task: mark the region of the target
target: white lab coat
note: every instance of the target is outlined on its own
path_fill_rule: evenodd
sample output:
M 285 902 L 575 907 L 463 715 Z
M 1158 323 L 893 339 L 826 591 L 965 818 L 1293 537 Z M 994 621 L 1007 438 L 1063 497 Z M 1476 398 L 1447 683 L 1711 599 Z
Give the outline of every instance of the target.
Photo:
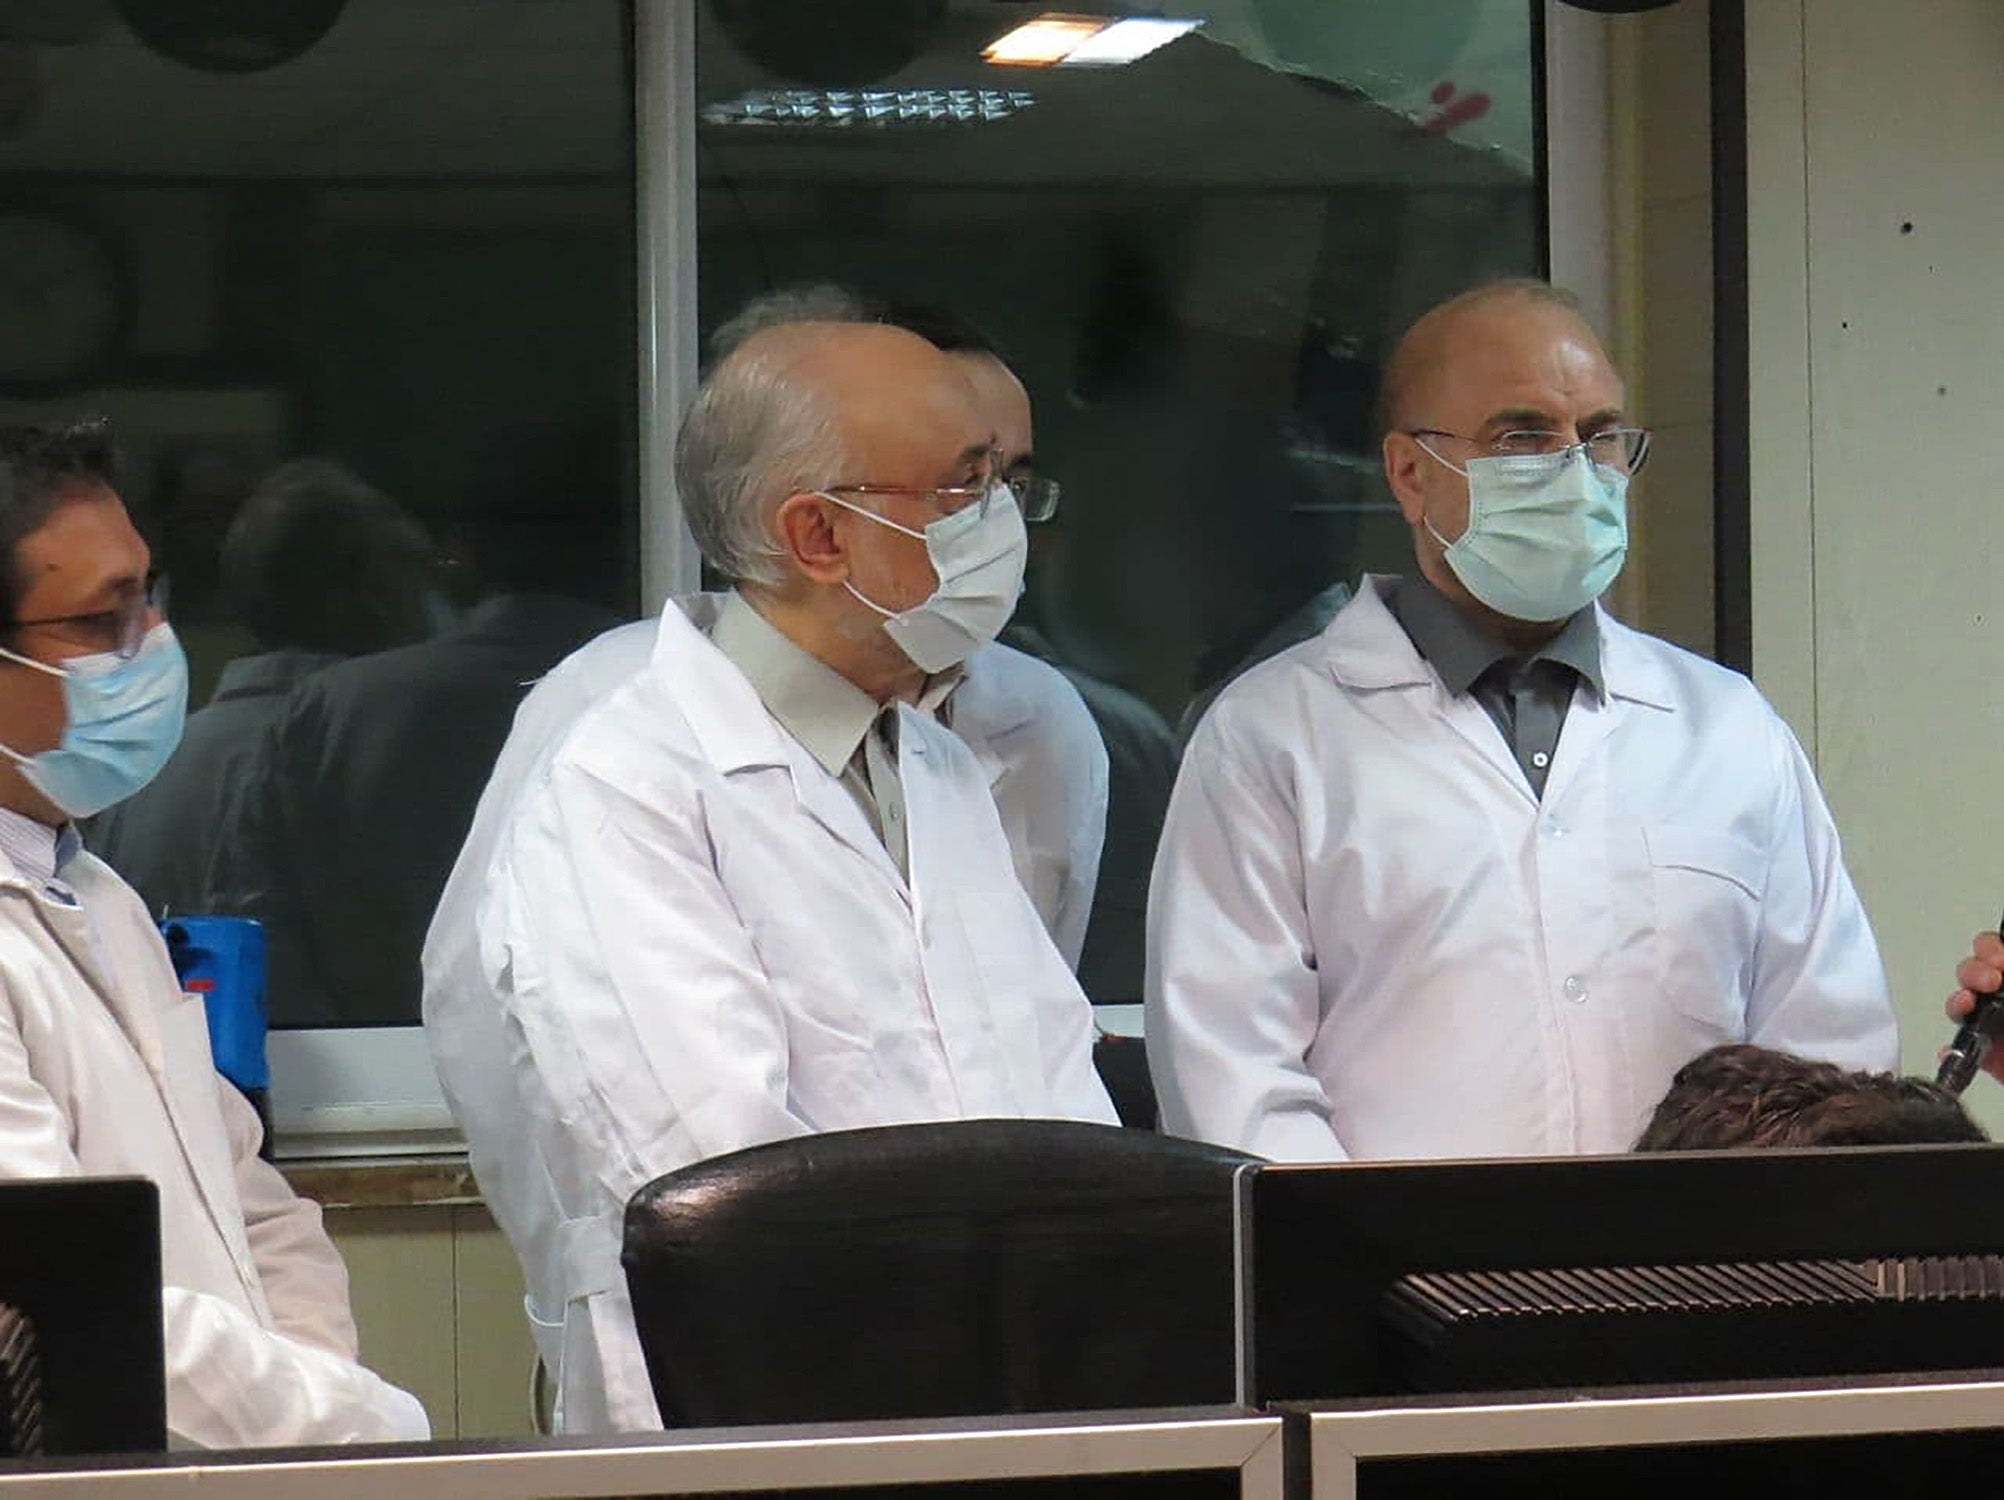
M 295 1195 L 278 1172 L 257 1157 L 260 1126 L 252 1108 L 213 1069 L 202 1001 L 182 994 L 163 943 L 137 895 L 95 856 L 79 852 L 61 872 L 82 905 L 59 902 L 0 856 L 0 1177 L 34 1179 L 87 1175 L 143 1175 L 157 1184 L 160 1198 L 168 1427 L 177 1444 L 210 1447 L 425 1439 L 430 1431 L 420 1403 L 359 1365 L 345 1268 L 323 1229 L 318 1206 Z
M 1248 673 L 1219 698 L 1193 736 L 1173 798 L 1151 891 L 1147 1040 L 1165 1128 L 1280 1159 L 1395 1158 L 1625 1151 L 1682 1062 L 1715 1043 L 1748 1041 L 1864 1069 L 1895 1066 L 1898 1041 L 1880 960 L 1811 770 L 1791 733 L 1744 677 L 1600 616 L 1606 700 L 1582 683 L 1574 694 L 1540 805 L 1493 721 L 1472 696 L 1451 697 L 1393 617 L 1373 579 L 1321 634 Z
M 901 713 L 899 769 L 907 802 L 911 882 L 902 879 L 853 800 L 768 714 L 748 682 L 703 635 L 714 600 L 666 609 L 647 664 L 621 672 L 632 628 L 607 635 L 553 673 L 524 703 L 425 945 L 427 1037 L 486 1199 L 522 1259 L 539 1350 L 559 1381 L 559 1423 L 570 1432 L 659 1426 L 617 1257 L 624 1201 L 651 1178 L 705 1156 L 808 1131 L 981 1115 L 1115 1118 L 1091 1065 L 1091 1011 L 1024 892 L 989 789 L 1049 739 L 1007 705 L 1033 703 L 1037 691 L 987 693 L 973 662 L 954 711 L 964 730 L 970 689 L 1007 724 L 978 751 L 919 713 Z

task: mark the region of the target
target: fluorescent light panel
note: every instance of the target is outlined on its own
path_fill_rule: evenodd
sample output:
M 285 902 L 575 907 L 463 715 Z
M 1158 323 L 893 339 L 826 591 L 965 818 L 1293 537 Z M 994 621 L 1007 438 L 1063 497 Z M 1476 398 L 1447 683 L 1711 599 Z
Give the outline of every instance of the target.
M 1019 66 L 1047 66 L 1060 62 L 1081 45 L 1110 26 L 1110 19 L 1060 13 L 1047 13 L 1009 31 L 982 51 L 983 59 L 993 64 Z
M 1201 23 L 1196 20 L 1133 18 L 1113 22 L 1081 42 L 1058 61 L 1058 66 L 1116 66 L 1131 63 L 1197 28 Z

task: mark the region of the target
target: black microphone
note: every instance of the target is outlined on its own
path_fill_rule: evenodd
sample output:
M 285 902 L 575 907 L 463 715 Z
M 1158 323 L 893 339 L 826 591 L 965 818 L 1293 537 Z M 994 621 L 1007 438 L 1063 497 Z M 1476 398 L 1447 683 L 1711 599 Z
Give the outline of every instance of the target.
M 1938 1085 L 1957 1095 L 1964 1091 L 1979 1070 L 1995 1038 L 2004 1032 L 2004 991 L 1993 991 L 1976 997 L 1974 1007 L 1958 1028 L 1940 1063 L 1936 1080 Z

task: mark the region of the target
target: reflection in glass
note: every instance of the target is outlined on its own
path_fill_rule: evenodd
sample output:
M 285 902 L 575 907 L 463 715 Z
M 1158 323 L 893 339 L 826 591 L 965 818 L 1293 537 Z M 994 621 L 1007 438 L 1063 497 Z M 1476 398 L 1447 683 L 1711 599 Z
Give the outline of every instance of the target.
M 0 276 L 0 306 L 36 306 L 38 319 L 0 321 L 0 422 L 108 415 L 128 452 L 125 492 L 173 589 L 174 622 L 192 658 L 195 712 L 186 745 L 153 789 L 86 832 L 159 911 L 253 913 L 270 923 L 273 1018 L 282 1024 L 416 1021 L 418 940 L 524 685 L 597 628 L 636 611 L 632 115 L 628 8 L 614 0 L 347 0 L 308 36 L 208 36 L 195 7 L 135 34 L 119 7 L 79 6 L 71 23 L 13 48 L 0 88 L 0 243 L 21 247 Z
M 714 330 L 751 297 L 787 286 L 832 282 L 875 304 L 933 304 L 988 332 L 1033 403 L 1037 470 L 1063 485 L 1063 507 L 1035 533 L 1028 591 L 1005 640 L 1059 664 L 1092 709 L 1113 762 L 1108 839 L 1081 974 L 1098 1002 L 1139 1001 L 1147 880 L 1182 737 L 1225 681 L 1325 626 L 1364 572 L 1408 568 L 1411 543 L 1379 474 L 1373 403 L 1379 363 L 1399 331 L 1424 308 L 1478 279 L 1540 270 L 1542 226 L 1533 129 L 1535 7 L 1524 0 L 1450 0 L 1420 8 L 1395 0 L 1203 0 L 1163 12 L 1202 25 L 1124 67 L 995 67 L 981 51 L 1027 18 L 1021 7 L 976 0 L 946 7 L 884 7 L 880 22 L 814 51 L 747 21 L 774 6 L 698 9 L 698 220 L 702 325 Z M 749 124 L 726 107 L 776 83 L 847 95 L 1013 89 L 1028 101 L 1002 118 L 763 116 Z

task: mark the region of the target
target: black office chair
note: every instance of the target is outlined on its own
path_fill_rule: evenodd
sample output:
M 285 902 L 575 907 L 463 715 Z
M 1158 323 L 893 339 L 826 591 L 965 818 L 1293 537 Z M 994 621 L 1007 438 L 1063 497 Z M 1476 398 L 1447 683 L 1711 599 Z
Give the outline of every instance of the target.
M 1230 1403 L 1235 1389 L 1232 1175 L 1250 1156 L 1110 1126 L 1051 1121 L 980 1120 L 839 1132 L 779 1142 L 699 1163 L 643 1187 L 627 1208 L 623 1261 L 657 1403 L 668 1425 L 731 1425 Z

